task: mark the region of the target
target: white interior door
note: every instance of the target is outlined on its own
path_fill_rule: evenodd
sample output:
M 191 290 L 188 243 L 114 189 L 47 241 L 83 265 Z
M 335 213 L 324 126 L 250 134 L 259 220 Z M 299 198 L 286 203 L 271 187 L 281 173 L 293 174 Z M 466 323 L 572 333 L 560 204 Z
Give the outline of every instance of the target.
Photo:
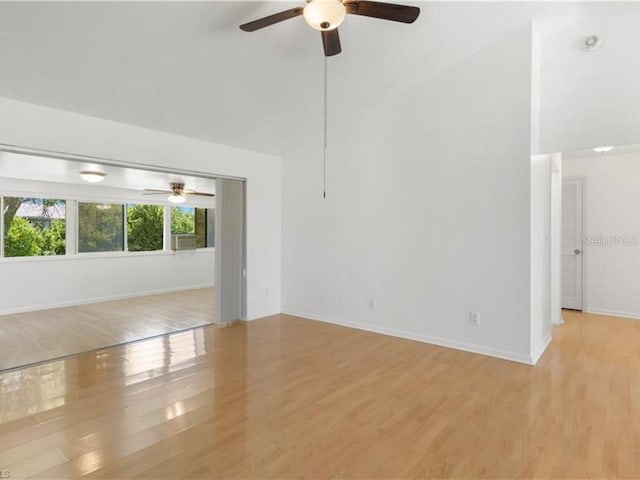
M 562 308 L 582 310 L 583 306 L 583 288 L 582 284 L 583 254 L 582 240 L 583 236 L 582 193 L 582 180 L 578 179 L 563 180 L 562 185 L 562 235 L 561 261 L 562 277 L 561 283 L 562 297 Z

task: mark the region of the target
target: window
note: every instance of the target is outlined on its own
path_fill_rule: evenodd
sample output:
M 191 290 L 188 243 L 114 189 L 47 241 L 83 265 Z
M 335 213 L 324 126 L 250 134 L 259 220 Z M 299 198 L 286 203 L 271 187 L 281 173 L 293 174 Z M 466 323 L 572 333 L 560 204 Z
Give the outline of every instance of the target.
M 124 251 L 124 205 L 117 204 L 78 203 L 78 249 L 79 253 L 94 252 Z
M 163 233 L 164 207 L 159 205 L 128 204 L 127 209 L 127 250 L 132 252 L 149 251 L 163 250 Z
M 196 247 L 199 248 L 213 247 L 215 245 L 214 241 L 215 235 L 214 224 L 215 226 L 214 214 L 215 210 L 213 209 L 175 206 L 171 208 L 171 234 L 196 234 Z
M 202 209 L 196 208 L 194 216 L 195 218 L 195 224 L 196 244 L 197 248 L 203 248 L 207 246 L 207 224 L 206 209 Z
M 10 197 L 3 197 L 4 247 L 3 256 L 8 257 L 38 256 L 53 255 L 64 255 L 66 251 L 66 201 L 57 199 Z
M 194 235 L 196 240 L 196 248 L 215 247 L 215 209 L 177 206 L 152 205 L 148 204 L 94 203 L 45 198 L 7 197 L 0 196 L 0 206 L 3 216 L 0 226 L 0 257 L 48 256 L 97 252 L 163 252 L 165 237 L 168 233 Z M 66 238 L 67 232 L 67 209 L 69 205 L 75 214 L 77 206 L 77 219 L 71 218 L 69 235 L 77 238 L 77 251 L 67 252 Z M 165 225 L 165 214 L 170 214 L 171 224 Z
M 215 209 L 213 208 L 211 209 L 206 209 L 206 230 L 207 234 L 206 241 L 206 247 L 215 247 Z
M 195 233 L 195 209 L 192 207 L 171 207 L 171 234 L 191 234 Z

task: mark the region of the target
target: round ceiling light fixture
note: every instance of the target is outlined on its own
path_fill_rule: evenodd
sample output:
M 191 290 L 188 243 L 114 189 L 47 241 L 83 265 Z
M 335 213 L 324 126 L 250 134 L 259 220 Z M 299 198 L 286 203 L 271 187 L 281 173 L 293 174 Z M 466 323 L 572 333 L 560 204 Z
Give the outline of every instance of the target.
M 103 181 L 106 177 L 106 173 L 97 171 L 92 171 L 86 170 L 80 172 L 80 176 L 83 181 L 90 183 L 98 183 Z
M 310 0 L 308 4 L 304 7 L 303 16 L 308 25 L 317 30 L 324 31 L 332 30 L 338 27 L 343 21 L 346 15 L 346 9 L 344 4 L 339 0 Z
M 594 34 L 587 37 L 586 38 L 583 43 L 583 49 L 586 51 L 591 51 L 595 50 L 601 46 L 602 40 L 600 36 Z
M 601 147 L 597 147 L 593 148 L 594 151 L 598 153 L 602 153 L 603 154 L 608 152 L 614 149 L 614 147 L 612 146 L 599 146 Z

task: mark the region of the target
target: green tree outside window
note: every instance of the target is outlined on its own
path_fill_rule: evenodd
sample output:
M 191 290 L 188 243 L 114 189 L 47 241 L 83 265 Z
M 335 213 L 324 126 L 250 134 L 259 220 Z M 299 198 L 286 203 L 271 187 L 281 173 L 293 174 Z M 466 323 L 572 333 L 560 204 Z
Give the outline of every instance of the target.
M 163 231 L 164 207 L 157 205 L 143 205 L 133 204 L 127 206 L 127 241 L 128 251 L 136 252 L 141 251 L 153 251 L 162 250 L 163 246 Z
M 36 198 L 10 197 L 4 197 L 3 221 L 4 225 L 4 257 L 11 257 L 57 255 L 64 255 L 66 251 L 66 202 L 63 200 Z
M 112 204 L 78 203 L 78 251 L 82 253 L 93 252 L 124 251 L 124 206 Z

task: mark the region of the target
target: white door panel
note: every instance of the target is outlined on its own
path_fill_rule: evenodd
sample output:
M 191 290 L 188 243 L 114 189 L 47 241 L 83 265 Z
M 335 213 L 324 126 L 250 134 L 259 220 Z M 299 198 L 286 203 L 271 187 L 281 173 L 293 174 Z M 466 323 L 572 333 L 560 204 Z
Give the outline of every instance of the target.
M 227 323 L 242 318 L 244 309 L 246 281 L 244 275 L 246 266 L 244 256 L 245 251 L 244 244 L 245 227 L 244 190 L 245 185 L 243 181 L 228 179 L 216 179 L 215 243 L 216 265 L 216 279 L 215 283 L 217 298 L 217 313 L 216 322 L 221 323 Z
M 562 276 L 561 284 L 562 294 L 562 308 L 582 310 L 583 306 L 582 276 L 583 260 L 583 248 L 582 243 L 583 233 L 582 210 L 582 180 L 563 180 L 562 197 L 562 256 L 561 260 Z

